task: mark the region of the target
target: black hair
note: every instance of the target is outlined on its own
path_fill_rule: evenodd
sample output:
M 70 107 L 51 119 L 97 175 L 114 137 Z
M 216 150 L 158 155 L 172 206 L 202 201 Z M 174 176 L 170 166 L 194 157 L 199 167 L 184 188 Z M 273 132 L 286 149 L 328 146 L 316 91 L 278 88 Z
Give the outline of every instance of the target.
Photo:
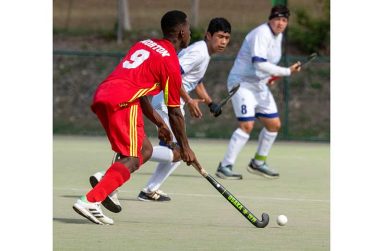
M 187 16 L 184 12 L 176 10 L 166 12 L 161 19 L 161 28 L 164 35 L 168 35 L 172 33 L 177 31 L 177 27 L 181 24 L 181 25 L 186 23 L 186 20 Z
M 212 35 L 216 32 L 222 31 L 226 33 L 231 33 L 231 26 L 229 22 L 224 18 L 220 17 L 216 17 L 211 20 L 208 26 L 207 32 L 208 32 Z
M 282 17 L 289 18 L 290 14 L 290 12 L 288 8 L 284 5 L 274 5 L 276 6 L 272 7 L 269 17 L 269 21 L 270 20 L 276 17 Z

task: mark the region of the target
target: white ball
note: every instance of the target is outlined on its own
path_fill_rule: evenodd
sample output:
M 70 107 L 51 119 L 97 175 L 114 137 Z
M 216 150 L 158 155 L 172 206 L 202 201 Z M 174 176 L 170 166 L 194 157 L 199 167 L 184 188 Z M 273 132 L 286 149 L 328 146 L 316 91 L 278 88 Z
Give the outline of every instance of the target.
M 287 225 L 286 224 L 288 221 L 287 217 L 284 215 L 279 215 L 277 218 L 277 224 L 281 226 Z

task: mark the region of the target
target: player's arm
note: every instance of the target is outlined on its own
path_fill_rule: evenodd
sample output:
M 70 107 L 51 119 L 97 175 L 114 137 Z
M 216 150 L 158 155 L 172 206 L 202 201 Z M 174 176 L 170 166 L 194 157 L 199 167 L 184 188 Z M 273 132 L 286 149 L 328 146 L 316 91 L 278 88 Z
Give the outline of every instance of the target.
M 191 149 L 186 135 L 185 126 L 185 122 L 184 117 L 182 114 L 180 107 L 176 107 L 168 106 L 168 112 L 169 120 L 171 127 L 172 130 L 177 140 L 177 142 L 180 147 L 180 152 L 182 160 L 188 164 L 189 165 L 194 162 L 197 161 L 196 157 L 194 153 Z
M 208 105 L 212 103 L 212 99 L 211 98 L 207 92 L 203 82 L 201 82 L 196 86 L 195 90 L 198 97 L 203 100 L 206 105 Z
M 202 117 L 202 113 L 198 105 L 199 102 L 204 102 L 204 100 L 202 99 L 194 99 L 190 97 L 186 90 L 185 90 L 183 85 L 181 86 L 180 95 L 185 102 L 186 105 L 188 106 L 189 110 L 191 116 L 196 118 L 200 118 Z
M 267 60 L 267 53 L 269 46 L 268 40 L 266 36 L 259 35 L 252 38 L 250 42 L 252 45 L 252 61 L 254 68 L 255 72 L 260 72 L 265 73 L 270 76 L 271 76 L 268 82 L 270 83 L 275 80 L 283 76 L 290 76 L 291 74 L 300 70 L 299 64 L 297 63 L 289 67 L 283 67 L 276 65 L 272 63 Z
M 207 92 L 203 82 L 201 82 L 196 86 L 195 90 L 199 98 L 204 100 L 204 102 L 209 108 L 211 113 L 216 117 L 218 117 L 222 112 L 222 111 L 218 104 L 214 102 L 213 102 L 211 98 Z
M 268 73 L 271 76 L 268 80 L 268 84 L 271 85 L 275 84 L 275 81 L 279 79 L 283 76 L 290 76 L 292 73 L 299 72 L 301 68 L 300 67 L 300 62 L 295 63 L 289 67 L 281 67 L 270 63 L 266 61 L 267 62 L 258 62 L 254 63 L 254 66 L 256 70 Z
M 180 148 L 181 159 L 189 165 L 197 161 L 196 157 L 194 153 L 190 148 L 185 129 L 185 122 L 184 117 L 181 111 L 180 104 L 181 91 L 182 85 L 182 80 L 181 75 L 179 69 L 179 64 L 175 64 L 173 61 L 169 61 L 166 65 L 163 70 L 167 74 L 163 74 L 162 90 L 166 90 L 164 93 L 164 100 L 166 105 L 168 109 L 168 114 L 170 126 Z
M 170 130 L 162 118 L 155 110 L 150 103 L 148 96 L 144 96 L 140 98 L 140 103 L 143 114 L 153 123 L 157 126 L 158 130 L 158 138 L 163 141 L 167 143 L 171 143 L 172 142 L 172 138 Z
M 256 70 L 262 71 L 267 73 L 273 76 L 290 76 L 292 73 L 297 72 L 300 70 L 300 64 L 299 62 L 295 63 L 289 67 L 283 67 L 275 65 L 267 61 L 263 62 L 254 62 L 254 66 Z
M 194 48 L 190 50 L 189 50 L 185 53 L 179 57 L 179 61 L 181 68 L 182 75 L 189 74 L 190 74 L 190 72 L 201 64 L 203 60 L 203 57 L 201 57 L 201 53 L 198 48 Z M 180 94 L 188 108 L 191 116 L 195 118 L 200 118 L 202 117 L 202 113 L 199 107 L 199 103 L 202 102 L 206 102 L 202 99 L 192 99 L 188 94 L 184 88 L 182 84 L 182 89 Z

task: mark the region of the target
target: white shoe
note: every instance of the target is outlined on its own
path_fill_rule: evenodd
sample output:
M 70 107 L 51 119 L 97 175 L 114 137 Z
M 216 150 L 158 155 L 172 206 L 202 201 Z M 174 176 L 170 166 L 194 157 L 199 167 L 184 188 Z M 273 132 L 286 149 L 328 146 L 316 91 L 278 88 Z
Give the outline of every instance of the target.
M 110 218 L 104 215 L 100 207 L 100 203 L 95 203 L 87 202 L 85 196 L 82 196 L 81 198 L 77 200 L 75 204 L 73 205 L 73 209 L 79 214 L 84 217 L 96 224 L 105 225 L 113 225 L 114 221 Z
M 119 213 L 122 209 L 121 205 L 118 199 L 118 190 L 116 190 L 114 191 L 106 197 L 104 201 L 102 201 L 102 205 L 107 209 L 112 212 L 117 213 Z M 90 176 L 89 180 L 92 187 L 94 187 L 97 185 L 104 175 L 104 173 L 102 172 L 98 172 L 91 176 Z

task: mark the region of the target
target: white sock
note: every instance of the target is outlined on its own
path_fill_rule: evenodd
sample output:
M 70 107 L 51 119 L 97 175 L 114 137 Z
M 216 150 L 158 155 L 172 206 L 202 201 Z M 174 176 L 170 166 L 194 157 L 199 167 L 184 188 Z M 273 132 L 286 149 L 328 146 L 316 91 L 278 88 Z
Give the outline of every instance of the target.
M 159 162 L 172 162 L 173 160 L 173 152 L 170 148 L 163 146 L 154 146 L 152 155 L 150 159 L 150 161 Z
M 265 162 L 271 148 L 278 134 L 278 132 L 270 132 L 265 128 L 263 128 L 260 133 L 259 136 L 258 148 L 255 157 L 255 161 L 257 165 L 261 165 Z
M 227 150 L 221 163 L 223 165 L 221 166 L 233 165 L 239 153 L 247 142 L 250 136 L 250 135 L 245 132 L 242 129 L 238 128 L 233 132 Z
M 150 192 L 157 191 L 163 183 L 174 170 L 180 165 L 181 161 L 176 162 L 166 163 L 162 162 L 158 163 L 157 167 L 155 171 L 149 180 L 146 187 L 142 190 Z

